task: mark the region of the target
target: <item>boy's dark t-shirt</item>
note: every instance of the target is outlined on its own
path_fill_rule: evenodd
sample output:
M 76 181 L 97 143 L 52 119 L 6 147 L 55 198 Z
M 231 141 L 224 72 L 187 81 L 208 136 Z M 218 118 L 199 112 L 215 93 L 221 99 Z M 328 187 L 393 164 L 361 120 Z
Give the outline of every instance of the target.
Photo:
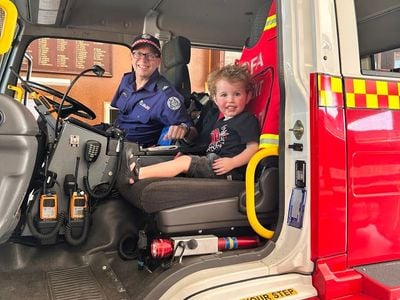
M 219 157 L 233 157 L 244 151 L 249 142 L 254 142 L 258 143 L 259 140 L 260 130 L 258 122 L 255 116 L 248 112 L 243 112 L 236 116 L 231 118 L 221 118 L 216 121 L 210 134 L 210 142 L 206 152 L 207 156 L 201 156 L 193 155 L 190 167 L 186 175 L 189 177 L 193 177 L 204 178 L 204 177 L 229 178 L 233 180 L 243 180 L 245 177 L 246 165 L 234 169 L 223 175 L 216 175 L 212 168 L 213 161 Z
M 206 152 L 209 153 L 214 153 L 221 157 L 233 157 L 239 154 L 245 149 L 248 142 L 258 142 L 259 140 L 260 130 L 258 122 L 254 115 L 246 111 L 245 111 L 236 116 L 228 119 L 222 118 L 216 121 L 214 128 L 210 133 L 211 139 Z

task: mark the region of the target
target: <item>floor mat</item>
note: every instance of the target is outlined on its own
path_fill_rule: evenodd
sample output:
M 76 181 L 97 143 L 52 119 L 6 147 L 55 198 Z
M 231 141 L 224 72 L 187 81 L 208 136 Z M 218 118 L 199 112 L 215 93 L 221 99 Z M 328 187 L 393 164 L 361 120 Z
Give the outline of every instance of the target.
M 123 268 L 120 265 L 117 270 L 112 267 L 104 254 L 100 253 L 94 255 L 83 257 L 78 265 L 70 263 L 68 267 L 68 262 L 72 262 L 76 263 L 71 255 L 64 257 L 65 267 L 59 266 L 50 270 L 52 264 L 48 262 L 46 268 L 44 263 L 41 262 L 36 265 L 37 268 L 20 268 L 16 270 L 0 270 L 0 299 L 15 300 L 27 299 L 32 300 L 85 300 L 89 299 L 94 300 L 113 300 L 138 299 L 134 296 L 145 287 L 137 283 L 127 280 L 132 277 L 137 279 L 139 275 L 132 276 L 136 269 L 131 265 L 135 262 L 121 262 L 121 265 L 127 270 L 122 272 Z M 125 287 L 126 282 L 132 284 L 128 293 Z M 131 267 L 125 266 L 126 263 Z
M 106 300 L 107 298 L 93 274 L 89 266 L 84 266 L 75 268 L 52 271 L 47 273 L 47 279 L 52 300 L 72 300 L 76 299 L 87 300 L 91 299 L 102 300 Z

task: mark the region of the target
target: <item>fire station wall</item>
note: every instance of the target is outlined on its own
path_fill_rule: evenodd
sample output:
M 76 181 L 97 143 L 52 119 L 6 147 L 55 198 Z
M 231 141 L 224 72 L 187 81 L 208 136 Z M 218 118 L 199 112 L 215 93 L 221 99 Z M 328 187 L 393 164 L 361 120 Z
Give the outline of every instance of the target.
M 127 47 L 117 45 L 113 45 L 112 49 L 111 70 L 105 70 L 110 72 L 111 76 L 101 78 L 90 75 L 82 76 L 76 83 L 68 95 L 78 100 L 93 110 L 97 116 L 95 120 L 84 120 L 91 124 L 96 124 L 104 121 L 105 103 L 109 103 L 112 99 L 120 81 L 124 73 L 131 71 L 131 63 L 130 52 Z M 192 92 L 202 92 L 206 91 L 206 81 L 208 73 L 213 70 L 220 67 L 223 62 L 224 52 L 215 50 L 205 49 L 192 49 L 191 57 L 191 61 L 188 67 L 191 80 Z M 32 72 L 33 79 L 40 78 L 45 82 L 40 82 L 60 91 L 65 92 L 69 84 L 76 76 L 76 74 L 46 73 L 42 72 Z M 64 79 L 63 84 L 55 83 L 53 79 Z

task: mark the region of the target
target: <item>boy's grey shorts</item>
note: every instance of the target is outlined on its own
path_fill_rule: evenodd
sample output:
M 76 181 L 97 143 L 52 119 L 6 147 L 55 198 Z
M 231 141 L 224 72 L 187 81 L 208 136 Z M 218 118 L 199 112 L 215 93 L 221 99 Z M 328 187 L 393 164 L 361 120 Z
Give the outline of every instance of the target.
M 204 178 L 227 178 L 227 176 L 225 175 L 216 175 L 212 168 L 213 161 L 219 158 L 219 156 L 213 153 L 211 153 L 204 156 L 202 156 L 190 155 L 191 159 L 191 163 L 188 171 L 186 175 L 187 177 Z

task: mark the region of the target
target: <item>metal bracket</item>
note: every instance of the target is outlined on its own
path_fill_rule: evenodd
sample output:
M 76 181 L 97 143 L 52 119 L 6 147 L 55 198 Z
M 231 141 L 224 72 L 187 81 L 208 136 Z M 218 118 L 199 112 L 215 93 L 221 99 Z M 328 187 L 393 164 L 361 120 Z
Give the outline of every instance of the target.
M 301 139 L 304 133 L 304 127 L 301 121 L 299 120 L 297 120 L 294 125 L 293 128 L 289 129 L 289 131 L 292 131 L 296 139 L 299 140 Z

